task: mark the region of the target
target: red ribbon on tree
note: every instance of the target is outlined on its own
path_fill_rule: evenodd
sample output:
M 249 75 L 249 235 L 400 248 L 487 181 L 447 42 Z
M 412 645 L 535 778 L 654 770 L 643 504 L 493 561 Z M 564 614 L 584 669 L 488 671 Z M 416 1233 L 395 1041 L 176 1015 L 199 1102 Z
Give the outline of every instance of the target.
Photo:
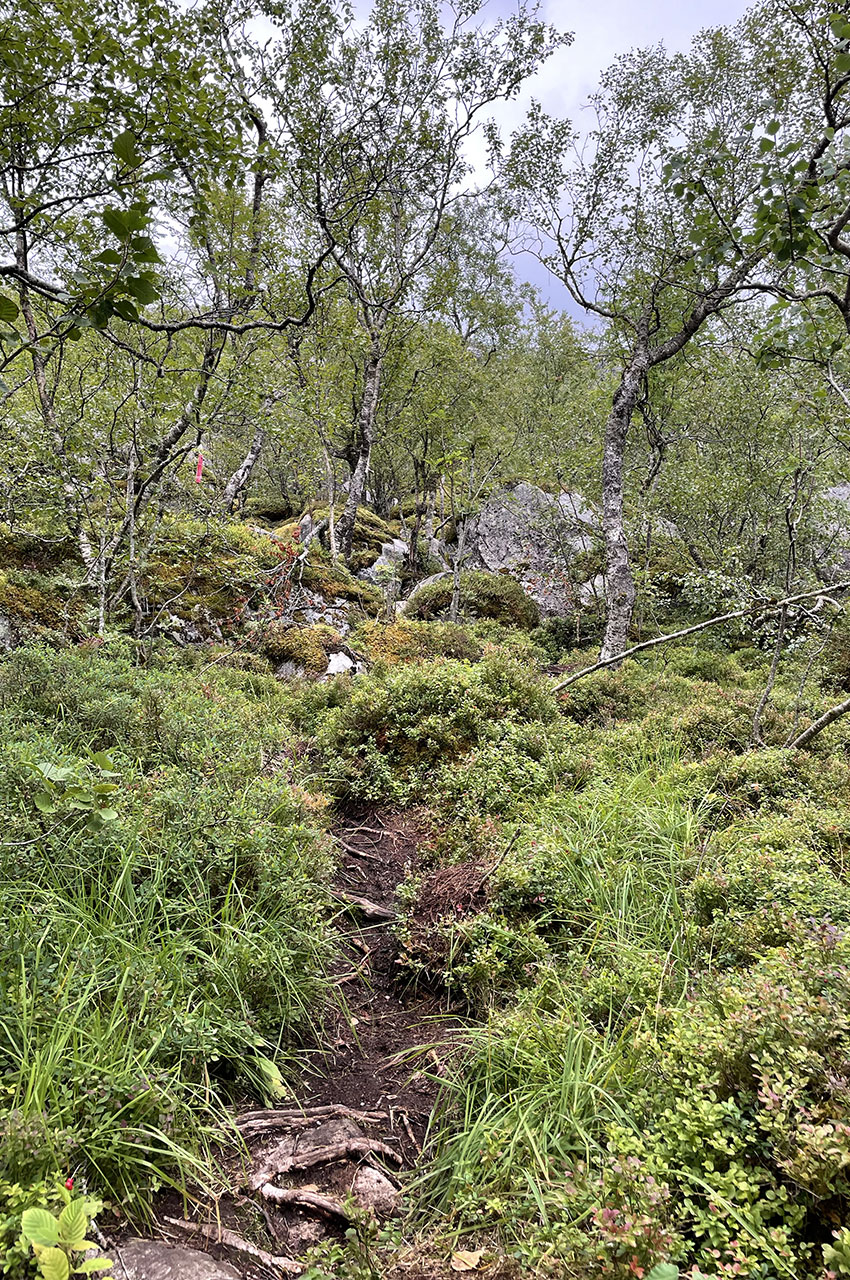
M 203 470 L 204 461 L 202 452 L 199 449 L 195 478 L 195 482 L 198 483 L 201 481 Z

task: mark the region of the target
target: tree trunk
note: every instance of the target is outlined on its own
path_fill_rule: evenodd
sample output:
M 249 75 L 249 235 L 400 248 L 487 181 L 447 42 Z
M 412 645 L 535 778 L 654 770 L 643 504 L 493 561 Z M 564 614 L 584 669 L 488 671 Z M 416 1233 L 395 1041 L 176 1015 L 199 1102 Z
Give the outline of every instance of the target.
M 378 341 L 373 341 L 365 361 L 362 396 L 357 427 L 358 451 L 355 466 L 352 472 L 347 501 L 342 515 L 338 523 L 337 532 L 340 551 L 346 561 L 350 559 L 353 543 L 354 529 L 358 507 L 363 501 L 376 431 L 376 423 L 382 371 L 382 353 Z
M 329 517 L 328 522 L 329 544 L 332 563 L 336 563 L 338 555 L 335 514 L 336 488 L 333 464 L 327 448 L 323 446 L 323 450 L 328 496 Z
M 246 487 L 264 446 L 267 432 L 265 428 L 258 428 L 245 457 L 229 479 L 222 494 L 222 505 L 227 513 L 231 513 L 240 496 Z
M 649 365 L 649 356 L 646 347 L 641 344 L 624 372 L 613 402 L 605 431 L 602 469 L 603 531 L 605 566 L 606 624 L 600 659 L 607 661 L 621 653 L 628 647 L 628 637 L 636 594 L 624 522 L 623 479 L 625 449 L 630 423 Z
M 467 517 L 461 516 L 458 522 L 458 532 L 456 553 L 454 558 L 453 571 L 453 586 L 450 607 L 450 621 L 456 624 L 459 614 L 460 606 L 462 565 L 465 554 L 465 547 L 467 528 Z

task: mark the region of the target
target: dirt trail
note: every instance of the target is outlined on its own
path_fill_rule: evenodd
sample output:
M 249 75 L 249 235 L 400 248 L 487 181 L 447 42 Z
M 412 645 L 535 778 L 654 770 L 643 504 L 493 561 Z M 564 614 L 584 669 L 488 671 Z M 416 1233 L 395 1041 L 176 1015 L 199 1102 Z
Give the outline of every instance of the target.
M 188 1222 L 172 1212 L 159 1215 L 163 1232 L 182 1244 L 209 1252 L 210 1280 L 219 1280 L 214 1257 L 235 1266 L 245 1280 L 301 1273 L 305 1251 L 328 1233 L 340 1234 L 348 1224 L 346 1200 L 351 1197 L 382 1219 L 398 1212 L 401 1204 L 400 1174 L 416 1166 L 444 1067 L 459 1020 L 447 1014 L 444 999 L 414 991 L 403 979 L 393 927 L 398 885 L 420 863 L 419 846 L 429 834 L 423 813 L 367 809 L 348 812 L 333 830 L 341 851 L 334 892 L 340 908 L 336 923 L 341 943 L 332 976 L 343 998 L 324 1024 L 323 1044 L 303 1076 L 297 1102 L 278 1108 L 245 1112 L 236 1119 L 252 1160 L 242 1195 L 223 1198 L 213 1215 Z M 260 1254 L 241 1251 L 238 1242 L 259 1239 L 245 1224 L 264 1218 L 267 1238 Z

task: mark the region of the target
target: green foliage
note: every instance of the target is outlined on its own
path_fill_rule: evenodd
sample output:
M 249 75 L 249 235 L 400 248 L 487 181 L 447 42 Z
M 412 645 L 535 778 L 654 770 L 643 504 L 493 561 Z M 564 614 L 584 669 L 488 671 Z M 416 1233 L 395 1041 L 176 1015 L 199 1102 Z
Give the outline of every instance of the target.
M 44 1207 L 29 1207 L 21 1215 L 21 1232 L 23 1240 L 31 1246 L 37 1264 L 38 1274 L 45 1280 L 68 1280 L 69 1274 L 94 1274 L 109 1270 L 113 1265 L 113 1260 L 103 1257 L 80 1257 L 98 1246 L 86 1238 L 91 1221 L 102 1208 L 101 1201 L 91 1198 L 72 1195 L 73 1180 L 69 1180 L 69 1185 L 60 1185 L 56 1190 L 64 1205 L 57 1216 Z
M 555 704 L 534 675 L 505 659 L 491 658 L 473 666 L 452 659 L 431 665 L 376 669 L 370 677 L 357 682 L 348 700 L 328 713 L 319 731 L 319 744 L 324 756 L 324 769 L 338 794 L 370 799 L 385 798 L 406 799 L 422 788 L 435 767 L 452 765 L 489 740 L 498 741 L 515 726 L 551 722 L 557 714 Z
M 0 759 L 0 798 L 5 826 L 0 858 L 2 910 L 11 923 L 0 942 L 0 1178 L 25 1185 L 74 1167 L 85 1168 L 90 1182 L 136 1216 L 148 1214 L 152 1192 L 166 1185 L 219 1186 L 211 1151 L 224 1134 L 233 1142 L 224 1103 L 246 1093 L 274 1103 L 299 1039 L 311 1034 L 321 1009 L 328 944 L 323 915 L 328 855 L 315 819 L 322 807 L 301 788 L 284 718 L 285 696 L 273 680 L 241 671 L 134 665 L 126 652 L 18 650 L 3 662 L 5 746 Z M 120 778 L 120 800 L 108 822 L 89 820 L 100 811 L 102 771 Z M 50 782 L 52 814 L 35 804 L 33 759 L 39 788 Z

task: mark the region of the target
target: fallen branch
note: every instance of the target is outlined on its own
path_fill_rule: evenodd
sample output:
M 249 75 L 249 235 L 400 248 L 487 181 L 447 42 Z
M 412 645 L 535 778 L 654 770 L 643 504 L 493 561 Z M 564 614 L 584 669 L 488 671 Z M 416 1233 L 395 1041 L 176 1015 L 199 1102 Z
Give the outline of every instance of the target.
M 716 625 L 752 614 L 775 612 L 800 601 L 817 597 L 827 597 L 834 592 L 850 589 L 850 580 L 811 591 L 798 594 L 764 604 L 755 604 L 714 617 L 676 632 L 642 642 L 612 657 L 601 660 L 574 673 L 554 687 L 550 692 L 558 693 L 582 678 L 599 670 L 616 665 L 636 654 L 672 641 L 686 637 Z
M 270 1270 L 285 1274 L 299 1276 L 306 1270 L 303 1264 L 291 1258 L 273 1255 L 259 1248 L 235 1233 L 223 1227 L 191 1222 L 187 1220 L 164 1217 L 163 1221 L 184 1234 L 191 1237 L 200 1236 L 212 1243 L 252 1259 Z
M 400 1166 L 402 1162 L 401 1156 L 386 1144 L 377 1140 L 365 1138 L 351 1138 L 328 1146 L 309 1150 L 300 1155 L 298 1153 L 273 1155 L 270 1163 L 251 1178 L 250 1185 L 253 1190 L 258 1190 L 278 1175 L 311 1168 L 317 1165 L 358 1156 L 381 1154 Z
M 850 711 L 850 698 L 828 710 L 810 726 L 795 738 L 783 744 L 790 749 L 799 749 L 805 746 L 824 729 Z
M 280 1188 L 271 1183 L 267 1183 L 259 1188 L 260 1195 L 265 1199 L 277 1205 L 288 1205 L 313 1210 L 326 1216 L 340 1218 L 346 1222 L 350 1222 L 350 1216 L 340 1202 L 315 1192 L 297 1188 Z

